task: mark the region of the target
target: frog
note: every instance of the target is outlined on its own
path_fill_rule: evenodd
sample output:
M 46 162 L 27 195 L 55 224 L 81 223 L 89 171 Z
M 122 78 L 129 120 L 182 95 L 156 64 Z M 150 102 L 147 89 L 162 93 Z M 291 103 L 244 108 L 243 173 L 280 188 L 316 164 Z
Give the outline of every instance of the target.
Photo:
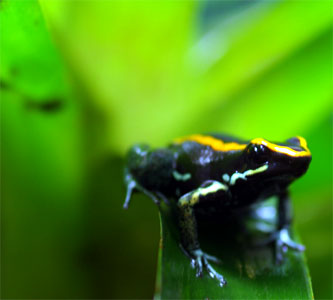
M 291 232 L 292 217 L 289 185 L 307 172 L 312 157 L 305 138 L 298 136 L 290 138 L 283 142 L 271 142 L 263 138 L 257 138 L 246 140 L 222 134 L 195 134 L 174 139 L 167 147 L 153 149 L 148 144 L 138 144 L 131 147 L 128 152 L 125 170 L 125 182 L 127 190 L 124 206 L 127 210 L 133 192 L 139 192 L 149 196 L 158 206 L 162 201 L 168 204 L 173 203 L 178 217 L 178 226 L 180 234 L 180 246 L 189 258 L 198 278 L 206 272 L 211 277 L 217 280 L 221 287 L 225 286 L 227 282 L 223 275 L 217 272 L 211 263 L 219 263 L 220 259 L 205 252 L 201 248 L 198 235 L 198 217 L 203 216 L 212 216 L 223 218 L 229 215 L 233 216 L 245 209 L 264 201 L 273 196 L 277 197 L 277 220 L 276 229 L 273 234 L 277 262 L 281 263 L 287 250 L 304 252 L 305 247 L 293 240 Z

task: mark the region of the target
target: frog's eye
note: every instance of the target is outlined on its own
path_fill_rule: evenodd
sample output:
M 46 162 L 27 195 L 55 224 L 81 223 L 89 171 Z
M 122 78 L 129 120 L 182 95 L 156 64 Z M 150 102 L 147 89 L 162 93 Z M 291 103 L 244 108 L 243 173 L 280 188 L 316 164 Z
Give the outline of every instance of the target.
M 248 147 L 248 156 L 250 161 L 254 162 L 259 164 L 267 162 L 269 158 L 269 150 L 265 145 L 259 144 L 250 144 Z

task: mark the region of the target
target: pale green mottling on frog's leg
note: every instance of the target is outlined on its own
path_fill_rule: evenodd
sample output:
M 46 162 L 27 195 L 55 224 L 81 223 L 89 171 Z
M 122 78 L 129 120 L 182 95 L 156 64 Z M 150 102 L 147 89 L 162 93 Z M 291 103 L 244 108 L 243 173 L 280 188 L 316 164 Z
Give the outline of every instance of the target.
M 228 186 L 217 181 L 207 181 L 200 187 L 182 196 L 178 201 L 179 217 L 179 225 L 181 233 L 181 243 L 187 253 L 192 259 L 192 267 L 196 269 L 196 275 L 201 276 L 205 268 L 211 277 L 217 279 L 219 282 L 220 286 L 225 286 L 226 281 L 222 275 L 215 271 L 213 267 L 209 264 L 209 260 L 217 263 L 218 259 L 205 253 L 200 249 L 200 245 L 198 240 L 197 225 L 195 215 L 193 209 L 195 205 L 199 202 L 200 196 L 204 197 L 205 196 L 215 192 L 228 190 Z
M 208 181 L 200 187 L 196 189 L 191 192 L 187 193 L 180 198 L 178 202 L 179 216 L 179 224 L 181 229 L 182 243 L 187 250 L 191 250 L 199 248 L 199 244 L 197 236 L 196 219 L 193 211 L 193 207 L 199 202 L 200 196 L 205 196 L 209 194 L 214 193 L 220 190 L 226 190 L 229 188 L 227 186 L 219 182 L 215 181 Z M 205 184 L 209 184 L 208 186 L 204 186 Z
M 212 181 L 210 185 L 206 187 L 201 187 L 191 192 L 186 194 L 180 198 L 179 203 L 181 205 L 189 204 L 192 205 L 198 203 L 200 195 L 201 196 L 205 196 L 209 194 L 214 193 L 220 190 L 222 190 L 226 191 L 228 188 L 226 185 L 221 183 L 217 181 Z

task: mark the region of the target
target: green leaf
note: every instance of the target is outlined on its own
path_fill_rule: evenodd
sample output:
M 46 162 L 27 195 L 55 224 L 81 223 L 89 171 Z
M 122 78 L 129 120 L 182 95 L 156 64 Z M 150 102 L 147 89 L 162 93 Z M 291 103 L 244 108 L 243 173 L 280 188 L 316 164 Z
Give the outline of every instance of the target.
M 330 103 L 330 65 L 326 63 L 330 47 L 309 50 L 307 46 L 327 32 L 332 23 L 330 2 L 283 1 L 261 2 L 248 7 L 240 1 L 239 6 L 245 6 L 239 13 L 225 12 L 223 17 L 218 17 L 216 24 L 209 24 L 207 31 L 200 28 L 200 15 L 209 2 L 173 1 L 154 3 L 150 1 L 129 2 L 69 1 L 52 1 L 40 0 L 43 10 L 55 39 L 74 71 L 90 93 L 94 96 L 94 106 L 103 111 L 108 121 L 106 125 L 108 134 L 106 142 L 114 149 L 123 153 L 131 144 L 146 140 L 147 135 L 153 145 L 165 144 L 176 136 L 187 133 L 222 130 L 248 138 L 257 135 L 280 139 L 285 138 L 290 132 L 299 134 L 305 124 L 310 124 L 312 120 L 319 119 Z M 285 113 L 286 105 L 291 116 L 288 121 L 281 124 L 281 114 Z M 314 77 L 308 76 L 309 72 L 319 74 Z M 299 113 L 301 104 L 304 113 Z M 87 28 L 87 14 L 90 21 Z M 266 113 L 274 109 L 274 114 Z M 270 126 L 262 126 L 269 122 Z
M 332 85 L 331 66 L 327 63 L 331 58 L 331 30 L 327 29 L 314 40 L 283 61 L 268 70 L 264 76 L 258 78 L 245 88 L 241 89 L 228 98 L 212 107 L 206 107 L 189 127 L 196 130 L 207 131 L 218 130 L 232 133 L 247 138 L 251 136 L 259 136 L 271 139 L 282 140 L 294 135 L 301 135 L 311 126 L 326 115 L 328 110 L 331 109 L 332 94 L 331 83 Z M 210 118 L 206 119 L 208 114 Z
M 169 208 L 164 206 L 161 210 L 160 217 L 162 230 L 161 235 L 160 260 L 158 269 L 160 282 L 157 282 L 157 289 L 156 298 L 167 299 L 313 299 L 311 283 L 307 267 L 305 261 L 304 254 L 289 251 L 283 264 L 277 265 L 274 258 L 274 252 L 271 246 L 252 246 L 246 241 L 237 241 L 233 236 L 236 232 L 231 227 L 222 231 L 206 228 L 201 232 L 201 245 L 203 250 L 218 257 L 222 260 L 222 265 L 213 265 L 227 280 L 227 285 L 221 288 L 215 280 L 211 278 L 205 273 L 202 278 L 197 278 L 188 258 L 179 247 L 178 231 L 174 217 Z
M 79 242 L 82 193 L 83 178 L 86 173 L 84 157 L 81 110 L 77 104 L 77 99 L 70 90 L 63 61 L 53 44 L 37 1 L 0 1 L 0 18 L 1 58 L 0 62 L 1 92 L 1 197 L 2 204 L 1 219 L 2 230 L 1 235 L 2 287 L 1 296 L 8 299 L 45 298 L 78 297 L 86 287 L 80 283 L 81 271 L 76 270 L 67 262 L 72 260 L 72 256 Z
M 221 97 L 226 98 L 236 93 L 257 78 L 261 76 L 308 43 L 330 27 L 332 23 L 331 3 L 327 1 L 314 2 L 294 1 L 275 1 L 273 2 L 261 2 L 234 15 L 230 16 L 214 25 L 203 37 L 193 50 L 193 65 L 204 70 L 202 75 L 203 83 L 200 98 L 204 98 L 209 102 L 220 102 Z
M 41 0 L 42 7 L 56 41 L 67 59 L 71 62 L 71 67 L 95 99 L 94 105 L 104 112 L 111 122 L 107 124 L 109 133 L 108 143 L 115 149 L 124 151 L 132 144 L 149 136 L 151 141 L 165 141 L 166 135 L 161 133 L 153 124 L 158 124 L 171 138 L 178 122 L 169 123 L 170 119 L 182 119 L 188 105 L 188 101 L 183 101 L 188 96 L 188 72 L 184 63 L 191 39 L 191 32 L 194 27 L 196 3 L 189 1 L 176 2 L 172 1 L 159 2 L 143 1 L 49 1 Z M 90 20 L 87 27 L 87 15 Z

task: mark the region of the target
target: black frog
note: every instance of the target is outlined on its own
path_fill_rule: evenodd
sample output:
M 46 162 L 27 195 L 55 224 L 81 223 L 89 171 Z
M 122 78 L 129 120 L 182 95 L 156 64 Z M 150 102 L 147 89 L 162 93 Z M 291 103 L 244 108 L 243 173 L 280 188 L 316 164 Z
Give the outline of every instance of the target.
M 205 269 L 210 276 L 217 279 L 222 287 L 227 282 L 222 275 L 216 272 L 208 261 L 217 262 L 216 258 L 202 251 L 198 240 L 197 227 L 197 217 L 201 215 L 221 217 L 234 213 L 273 196 L 278 196 L 278 219 L 277 230 L 274 236 L 277 252 L 277 259 L 282 260 L 283 252 L 287 249 L 302 251 L 306 248 L 292 240 L 289 229 L 291 223 L 290 208 L 290 199 L 288 195 L 288 187 L 296 179 L 303 175 L 307 170 L 311 160 L 311 154 L 303 137 L 296 137 L 289 139 L 283 143 L 272 143 L 262 138 L 258 138 L 246 141 L 218 134 L 209 135 L 193 135 L 177 139 L 166 148 L 152 149 L 147 145 L 136 145 L 131 148 L 127 157 L 127 165 L 125 171 L 125 182 L 127 186 L 127 195 L 123 208 L 127 208 L 133 191 L 139 191 L 149 196 L 157 204 L 162 200 L 167 201 L 174 199 L 179 219 L 178 225 L 180 230 L 182 247 L 195 263 L 197 276 L 201 276 Z

